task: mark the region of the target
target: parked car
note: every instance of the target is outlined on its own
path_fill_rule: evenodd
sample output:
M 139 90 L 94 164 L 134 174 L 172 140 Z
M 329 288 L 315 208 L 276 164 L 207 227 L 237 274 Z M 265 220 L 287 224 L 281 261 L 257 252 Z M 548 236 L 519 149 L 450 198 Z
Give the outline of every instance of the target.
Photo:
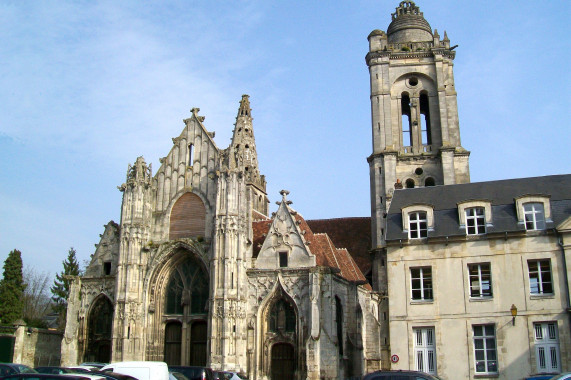
M 118 362 L 106 365 L 100 370 L 104 372 L 106 371 L 129 375 L 141 380 L 169 380 L 169 371 L 166 362 L 150 361 L 131 361 L 129 362 Z
M 554 373 L 544 373 L 542 374 L 538 374 L 530 376 L 525 378 L 525 380 L 548 380 L 552 379 L 555 375 L 559 376 L 558 374 Z
M 39 367 L 36 367 L 33 369 L 39 373 L 50 374 L 57 374 L 74 373 L 74 371 L 70 369 L 65 367 L 49 366 L 43 366 Z
M 189 380 L 185 375 L 179 372 L 169 372 L 169 380 Z
M 421 372 L 415 371 L 399 370 L 394 371 L 376 371 L 367 375 L 363 377 L 363 380 L 440 380 L 439 378 L 433 375 L 428 374 Z
M 124 374 L 114 372 L 106 371 L 105 372 L 97 370 L 94 370 L 90 373 L 104 377 L 105 379 L 114 380 L 138 380 L 138 379 L 132 376 Z
M 77 374 L 52 374 L 30 373 L 17 373 L 19 374 L 14 374 L 0 377 L 0 380 L 91 380 L 104 379 L 100 378 L 87 377 L 83 375 Z
M 84 366 L 72 366 L 66 367 L 74 372 L 72 373 L 86 373 L 88 374 L 92 372 L 94 370 L 99 368 L 94 367 Z
M 81 377 L 82 379 L 97 380 L 106 380 L 105 377 L 104 377 L 100 375 L 88 373 L 71 373 L 67 374 L 62 374 L 59 376 L 70 377 L 68 376 L 77 377 Z
M 28 366 L 22 364 L 10 363 L 0 363 L 0 376 L 10 375 L 14 374 L 23 373 L 37 373 L 35 370 Z
M 177 372 L 181 373 L 186 376 L 190 380 L 215 380 L 214 374 L 212 369 L 204 367 L 198 366 L 169 366 L 168 369 L 172 372 Z
M 214 374 L 215 380 L 245 380 L 246 378 L 242 376 L 235 372 L 225 371 L 214 371 Z
M 78 365 L 81 367 L 88 367 L 100 369 L 110 363 L 92 362 L 85 362 Z
M 549 379 L 551 380 L 571 380 L 571 372 L 566 372 L 554 376 Z

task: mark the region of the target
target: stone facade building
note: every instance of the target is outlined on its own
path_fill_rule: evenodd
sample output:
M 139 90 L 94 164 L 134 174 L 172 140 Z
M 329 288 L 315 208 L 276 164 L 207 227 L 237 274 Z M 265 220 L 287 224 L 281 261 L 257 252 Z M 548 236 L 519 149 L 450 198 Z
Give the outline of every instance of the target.
M 368 158 L 370 171 L 372 242 L 373 263 L 372 280 L 373 288 L 385 298 L 388 294 L 386 241 L 386 214 L 389 208 L 395 188 L 404 186 L 408 188 L 461 183 L 469 182 L 468 152 L 461 145 L 453 67 L 455 53 L 446 34 L 441 39 L 436 29 L 434 33 L 417 6 L 412 1 L 402 1 L 396 9 L 386 33 L 380 30 L 373 30 L 369 36 L 369 50 L 366 59 L 370 75 L 373 153 Z M 389 362 L 389 318 L 383 318 L 381 327 L 382 361 Z M 380 312 L 384 317 L 390 313 L 388 302 L 382 302 Z
M 349 231 L 352 226 L 362 227 L 364 218 L 307 221 L 291 207 L 285 189 L 277 211 L 269 218 L 265 178 L 259 171 L 249 98 L 245 94 L 241 99 L 231 144 L 226 150 L 219 149 L 195 108 L 180 135 L 173 139 L 173 146 L 155 175 L 141 156 L 128 169 L 126 181 L 120 188 L 123 193 L 121 224 L 108 223 L 84 276 L 75 282 L 69 302 L 67 326 L 62 351 L 62 364 L 92 361 L 159 360 L 178 365 L 202 365 L 245 373 L 251 379 L 299 379 L 344 378 L 358 375 L 380 368 L 379 345 L 379 296 L 373 291 L 349 250 L 353 250 L 355 256 L 365 270 L 370 267 L 368 256 L 368 232 L 358 241 L 351 241 L 346 234 L 339 234 L 339 225 Z M 341 249 L 327 233 L 328 228 L 333 231 L 333 238 L 348 245 Z
M 469 184 L 469 152 L 461 146 L 453 68 L 455 51 L 445 31 L 441 39 L 412 1 L 400 2 L 386 31 L 371 31 L 366 62 L 370 72 L 372 128 L 372 153 L 369 158 L 372 217 L 306 221 L 291 205 L 287 191 L 282 191 L 277 211 L 269 216 L 265 177 L 260 172 L 248 95 L 241 98 L 230 147 L 219 149 L 195 107 L 155 175 L 141 156 L 129 167 L 124 185 L 120 224 L 109 221 L 84 276 L 73 282 L 68 306 L 67 325 L 62 344 L 62 366 L 84 361 L 162 360 L 170 364 L 202 365 L 245 373 L 250 379 L 346 379 L 382 368 L 421 369 L 447 378 L 520 378 L 533 372 L 570 370 L 568 258 L 571 224 L 569 176 Z M 543 212 L 541 228 L 528 228 L 530 215 L 539 218 Z M 519 311 L 512 327 L 511 304 Z
M 400 338 L 391 340 L 391 352 L 400 358 L 393 369 L 417 369 L 436 374 L 445 379 L 467 379 L 482 378 L 521 379 L 536 373 L 557 373 L 571 370 L 571 358 L 569 264 L 571 257 L 571 174 L 412 189 L 396 190 L 387 217 L 388 284 L 390 305 L 390 336 Z

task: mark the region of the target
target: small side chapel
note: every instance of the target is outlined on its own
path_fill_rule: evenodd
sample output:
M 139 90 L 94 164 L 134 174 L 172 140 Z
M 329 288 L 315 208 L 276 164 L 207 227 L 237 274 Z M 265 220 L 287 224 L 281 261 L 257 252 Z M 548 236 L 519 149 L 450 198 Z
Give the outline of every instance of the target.
M 62 366 L 87 361 L 160 360 L 172 365 L 197 365 L 243 373 L 250 379 L 336 379 L 360 375 L 380 368 L 380 304 L 387 301 L 374 292 L 365 274 L 370 278 L 370 217 L 307 221 L 291 207 L 287 191 L 283 190 L 277 211 L 269 216 L 265 177 L 260 174 L 249 97 L 245 94 L 241 99 L 230 146 L 224 150 L 217 147 L 197 108 L 192 109 L 181 134 L 173 139 L 173 146 L 155 175 L 141 156 L 128 169 L 125 183 L 118 187 L 123 194 L 120 224 L 108 222 L 84 276 L 74 280 L 68 305 L 67 324 L 62 345 Z

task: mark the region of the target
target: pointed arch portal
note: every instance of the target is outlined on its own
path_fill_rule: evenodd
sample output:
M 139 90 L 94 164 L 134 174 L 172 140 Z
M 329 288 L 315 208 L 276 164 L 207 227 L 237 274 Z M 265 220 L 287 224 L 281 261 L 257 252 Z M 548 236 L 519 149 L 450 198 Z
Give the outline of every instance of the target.
M 304 372 L 299 367 L 301 362 L 297 357 L 301 350 L 300 344 L 299 317 L 297 307 L 294 300 L 287 293 L 279 283 L 275 288 L 264 307 L 264 311 L 262 315 L 262 344 L 261 357 L 262 371 L 270 380 L 293 379 L 304 378 Z
M 88 321 L 87 348 L 84 357 L 84 361 L 109 363 L 111 360 L 111 346 L 113 314 L 113 306 L 110 300 L 104 296 L 100 296 L 94 303 L 89 314 Z
M 181 251 L 166 280 L 166 286 L 164 290 L 164 296 L 163 318 L 168 321 L 164 326 L 164 361 L 171 365 L 189 365 L 206 366 L 208 357 L 207 352 L 207 340 L 208 324 L 206 320 L 208 316 L 209 277 L 204 265 L 196 255 L 187 251 Z

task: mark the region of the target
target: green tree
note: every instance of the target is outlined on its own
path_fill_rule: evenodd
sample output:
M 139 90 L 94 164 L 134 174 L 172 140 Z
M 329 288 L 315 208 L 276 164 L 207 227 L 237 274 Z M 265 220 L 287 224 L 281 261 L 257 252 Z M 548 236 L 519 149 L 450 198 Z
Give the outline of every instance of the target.
M 13 322 L 22 317 L 23 307 L 23 295 L 25 288 L 23 279 L 21 251 L 15 249 L 9 253 L 4 263 L 4 267 L 3 278 L 0 282 L 0 321 L 4 324 L 8 324 Z
M 62 330 L 65 326 L 67 306 L 67 301 L 69 294 L 71 282 L 68 276 L 77 276 L 81 273 L 78 261 L 77 261 L 75 248 L 71 247 L 68 253 L 67 259 L 63 263 L 63 271 L 56 275 L 53 286 L 51 287 L 53 305 L 53 311 L 59 315 L 59 326 Z

